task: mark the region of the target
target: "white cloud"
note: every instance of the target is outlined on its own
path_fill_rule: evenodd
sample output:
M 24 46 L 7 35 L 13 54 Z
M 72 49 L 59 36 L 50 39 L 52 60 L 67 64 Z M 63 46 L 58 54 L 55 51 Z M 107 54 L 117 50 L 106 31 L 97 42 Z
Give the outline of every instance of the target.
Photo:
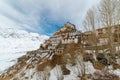
M 49 20 L 54 21 L 68 20 L 74 23 L 75 25 L 80 26 L 81 26 L 81 23 L 84 18 L 84 16 L 88 8 L 89 8 L 93 5 L 94 5 L 99 1 L 97 0 L 66 0 L 1 0 L 0 3 L 0 16 L 5 16 L 3 17 L 9 19 L 2 22 L 3 18 L 0 18 L 0 25 L 8 22 L 11 26 L 13 24 L 15 27 L 14 23 L 15 24 L 18 26 L 23 26 L 21 27 L 26 28 L 34 31 L 41 30 L 41 32 L 43 28 L 48 26 L 44 26 L 40 23 L 43 22 L 43 18 L 43 17 L 47 18 L 45 21 Z M 45 24 L 48 25 L 50 24 Z

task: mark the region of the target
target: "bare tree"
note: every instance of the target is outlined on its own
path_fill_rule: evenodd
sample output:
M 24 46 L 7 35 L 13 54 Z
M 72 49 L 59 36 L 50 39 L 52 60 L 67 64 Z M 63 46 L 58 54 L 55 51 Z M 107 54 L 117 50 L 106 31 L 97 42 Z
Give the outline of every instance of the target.
M 107 29 L 107 33 L 109 37 L 108 36 L 109 40 L 110 52 L 113 53 L 114 53 L 114 48 L 115 48 L 113 44 L 113 37 L 112 28 L 111 27 L 115 25 L 116 24 L 118 24 L 116 22 L 117 18 L 116 17 L 118 13 L 116 13 L 117 11 L 116 4 L 118 3 L 116 1 L 118 0 L 102 0 L 102 1 L 99 7 L 99 11 L 100 15 L 99 15 L 101 19 L 100 18 L 102 25 L 103 26 L 107 27 L 108 31 Z
M 97 47 L 97 44 L 98 40 L 96 34 L 96 29 L 98 25 L 99 19 L 97 18 L 98 16 L 96 13 L 97 10 L 94 8 L 90 9 L 89 9 L 86 15 L 86 17 L 83 23 L 84 24 L 84 28 L 88 31 L 92 31 L 91 36 L 89 39 L 90 41 L 94 46 L 94 47 Z M 94 49 L 93 52 L 95 59 L 96 61 L 96 54 L 95 53 L 98 53 L 98 49 L 96 48 L 94 53 Z
M 100 19 L 101 21 L 103 26 L 110 27 L 116 23 L 115 17 L 116 15 L 116 3 L 117 5 L 116 1 L 118 0 L 102 0 L 100 5 L 99 8 L 100 15 L 98 15 L 102 18 Z
M 95 30 L 100 26 L 105 27 L 106 31 L 105 35 L 107 35 L 108 41 L 108 45 L 109 49 L 108 47 L 110 53 L 112 54 L 115 53 L 116 44 L 115 46 L 114 41 L 113 33 L 114 31 L 112 30 L 114 26 L 120 24 L 120 16 L 119 12 L 120 14 L 120 9 L 119 4 L 120 6 L 120 0 L 101 0 L 101 1 L 97 9 L 92 9 L 94 8 L 89 9 L 86 15 L 86 17 L 83 23 L 84 27 L 87 31 L 91 31 L 93 32 L 92 34 L 94 37 L 88 42 L 92 42 L 96 45 L 94 46 L 97 46 L 97 39 Z M 117 38 L 119 44 L 120 42 L 120 34 L 118 30 L 117 34 Z M 95 51 L 96 53 L 98 52 L 98 48 L 97 47 Z M 119 51 L 119 46 L 118 49 Z M 105 41 L 106 43 L 106 40 Z
M 119 24 L 120 24 L 120 16 L 119 12 L 120 14 L 120 9 L 119 4 L 120 6 L 120 0 L 116 0 L 117 2 L 116 6 L 119 6 L 115 8 L 117 8 L 116 11 L 117 15 L 116 16 L 116 23 Z M 118 43 L 119 44 L 118 47 L 119 55 L 120 53 L 120 46 L 119 48 L 120 42 L 120 25 L 118 25 L 117 37 Z
M 95 15 L 93 9 L 89 9 L 86 14 L 86 17 L 83 23 L 84 27 L 87 31 L 95 30 Z

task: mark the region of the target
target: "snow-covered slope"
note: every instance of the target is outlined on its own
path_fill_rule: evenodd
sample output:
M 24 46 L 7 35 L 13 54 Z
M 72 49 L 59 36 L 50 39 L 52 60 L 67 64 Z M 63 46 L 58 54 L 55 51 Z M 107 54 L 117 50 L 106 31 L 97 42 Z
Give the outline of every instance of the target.
M 39 48 L 39 46 L 44 40 L 48 38 L 48 36 L 44 35 L 40 35 L 36 33 L 31 33 L 24 30 L 17 29 L 13 28 L 0 28 L 0 71 L 5 69 L 9 67 L 15 63 L 17 58 L 23 55 L 25 55 L 26 51 L 34 50 Z

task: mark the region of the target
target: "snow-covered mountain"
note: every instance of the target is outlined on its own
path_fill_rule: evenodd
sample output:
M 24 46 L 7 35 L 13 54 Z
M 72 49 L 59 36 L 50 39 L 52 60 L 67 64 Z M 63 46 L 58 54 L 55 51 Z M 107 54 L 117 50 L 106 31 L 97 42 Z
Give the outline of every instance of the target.
M 0 71 L 5 69 L 13 65 L 14 64 L 15 64 L 17 58 L 21 56 L 26 54 L 26 50 L 27 51 L 38 49 L 40 44 L 46 39 L 48 39 L 48 36 L 44 35 L 40 35 L 36 33 L 28 32 L 24 30 L 20 29 L 12 28 L 8 28 L 0 27 Z

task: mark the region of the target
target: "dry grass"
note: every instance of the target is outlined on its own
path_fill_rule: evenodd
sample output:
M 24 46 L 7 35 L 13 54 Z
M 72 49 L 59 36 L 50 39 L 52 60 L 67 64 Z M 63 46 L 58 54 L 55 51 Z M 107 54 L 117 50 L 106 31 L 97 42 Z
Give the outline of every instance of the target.
M 3 78 L 0 78 L 0 80 L 9 80 L 14 76 L 10 74 L 5 77 Z
M 106 67 L 102 64 L 102 63 L 94 61 L 93 64 L 94 68 L 97 69 L 101 70 Z
M 120 65 L 118 64 L 113 64 L 113 69 L 120 69 Z
M 87 80 L 92 78 L 92 75 L 90 74 L 86 74 L 82 76 L 81 75 L 80 80 Z
M 52 60 L 45 59 L 42 64 L 40 61 L 41 64 L 37 64 L 37 71 L 44 71 L 44 70 L 48 65 L 51 69 L 54 68 L 56 66 L 56 62 L 55 61 L 57 60 L 52 59 Z M 59 61 L 57 61 L 57 62 L 58 62 Z
M 37 71 L 44 71 L 45 67 L 46 69 L 47 63 L 48 62 L 43 62 L 45 63 L 39 64 L 37 66 Z
M 100 71 L 96 72 L 95 71 L 93 78 L 93 80 L 119 80 L 120 79 L 117 75 L 109 73 L 109 72 L 104 71 L 98 72 Z
M 94 60 L 93 55 L 91 54 L 84 53 L 83 56 L 83 60 L 85 61 L 89 61 L 93 62 Z

